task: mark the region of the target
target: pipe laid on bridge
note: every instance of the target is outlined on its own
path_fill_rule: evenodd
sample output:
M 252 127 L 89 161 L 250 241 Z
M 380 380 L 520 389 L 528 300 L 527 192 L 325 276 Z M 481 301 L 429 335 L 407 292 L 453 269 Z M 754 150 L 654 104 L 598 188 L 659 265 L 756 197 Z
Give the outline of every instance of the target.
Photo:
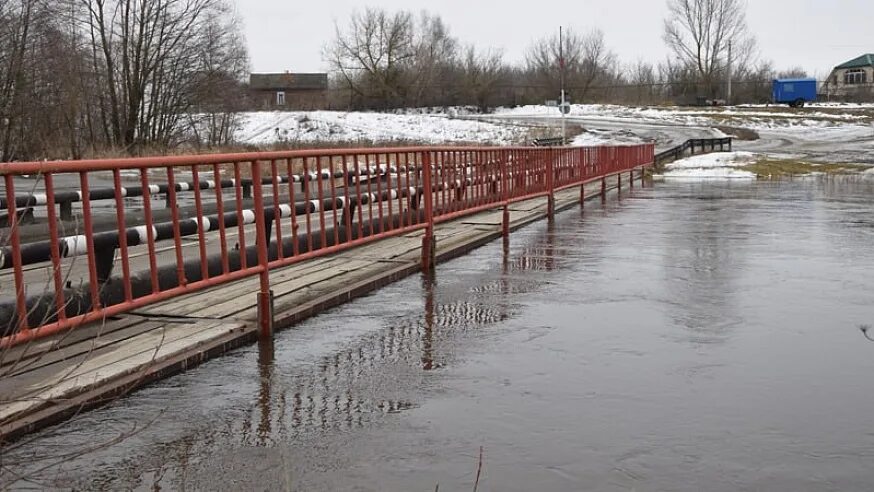
M 360 169 L 356 171 L 331 171 L 326 169 L 310 173 L 276 177 L 279 184 L 308 182 L 320 180 L 374 176 L 380 176 L 391 173 L 405 172 L 407 167 L 388 166 L 380 165 Z M 200 190 L 220 188 L 235 188 L 237 184 L 235 179 L 226 179 L 217 183 L 212 180 L 201 180 L 197 183 L 192 181 L 176 183 L 175 188 L 176 193 L 196 190 L 198 186 Z M 36 193 L 27 195 L 19 195 L 15 197 L 16 208 L 26 208 L 47 205 L 48 199 L 46 193 Z M 62 191 L 54 193 L 55 204 L 65 203 L 80 202 L 84 199 L 81 191 Z M 115 188 L 99 188 L 88 191 L 90 201 L 108 200 L 117 198 Z M 141 197 L 145 195 L 143 187 L 139 186 L 120 187 L 121 196 L 125 198 Z M 149 185 L 149 195 L 165 194 L 170 191 L 168 184 Z M 0 196 L 0 210 L 8 209 L 9 204 L 6 198 Z M 244 187 L 252 186 L 253 179 L 242 179 L 240 185 Z M 273 177 L 262 178 L 262 184 L 273 184 Z
M 397 190 L 393 189 L 377 193 L 364 194 L 350 198 L 343 196 L 297 203 L 293 210 L 290 204 L 282 204 L 277 207 L 281 218 L 289 217 L 293 213 L 297 216 L 325 211 L 342 210 L 348 207 L 354 208 L 370 204 L 399 199 Z M 228 212 L 221 218 L 217 215 L 195 217 L 179 221 L 180 237 L 198 235 L 201 222 L 205 232 L 220 230 L 222 220 L 225 228 L 235 227 L 239 225 L 239 216 L 243 217 L 243 224 L 254 224 L 256 218 L 254 210 L 247 210 Z M 29 265 L 51 261 L 52 245 L 51 240 L 24 244 L 20 247 L 22 264 Z M 85 234 L 60 238 L 57 247 L 60 257 L 66 258 L 88 255 L 88 242 Z M 94 252 L 106 252 L 111 266 L 115 250 L 119 247 L 120 239 L 118 231 L 109 231 L 93 235 Z M 127 246 L 132 247 L 147 244 L 149 236 L 148 225 L 126 228 L 125 235 Z M 173 222 L 164 222 L 152 225 L 152 233 L 154 241 L 164 241 L 175 238 L 175 227 Z M 13 268 L 12 246 L 0 247 L 0 270 Z M 400 198 L 415 198 L 421 190 L 411 187 L 401 189 Z M 275 220 L 275 210 L 272 205 L 264 209 L 265 220 L 269 222 Z
M 341 210 L 398 199 L 399 195 L 395 188 L 378 193 L 363 193 L 360 197 L 354 196 L 351 200 L 345 196 L 296 203 L 294 213 L 298 216 L 325 211 Z M 210 215 L 179 220 L 180 237 L 191 236 L 199 233 L 199 224 L 204 223 L 204 232 L 219 231 L 221 226 L 219 215 Z M 51 261 L 51 241 L 40 241 L 21 245 L 21 257 L 23 265 L 31 265 Z M 76 235 L 60 238 L 57 247 L 60 258 L 67 258 L 88 255 L 88 239 L 86 235 Z M 95 252 L 105 252 L 110 259 L 105 260 L 111 264 L 114 252 L 120 245 L 119 233 L 115 230 L 93 234 L 93 243 Z M 441 183 L 433 187 L 434 193 L 448 189 L 459 189 L 485 183 L 497 183 L 501 177 L 492 175 L 475 178 L 456 179 L 446 183 Z M 148 225 L 126 228 L 125 238 L 129 247 L 147 244 L 149 235 Z M 253 224 L 255 220 L 255 210 L 246 209 L 239 213 L 235 211 L 225 213 L 223 219 L 225 228 L 235 227 L 239 225 L 239 216 L 243 216 L 243 224 Z M 166 241 L 174 238 L 174 222 L 162 222 L 152 226 L 153 241 Z M 0 250 L 0 270 L 13 268 L 12 246 L 2 246 Z M 415 198 L 424 191 L 420 187 L 400 187 L 400 198 Z M 277 207 L 281 218 L 289 217 L 292 213 L 291 205 L 282 204 Z M 269 223 L 275 219 L 274 206 L 266 206 L 265 211 L 265 219 Z M 106 279 L 106 266 L 97 268 L 101 271 L 100 278 Z M 508 173 L 508 179 L 515 177 L 514 173 Z
M 348 231 L 345 224 L 341 224 L 336 228 L 339 241 L 335 242 L 334 227 L 327 228 L 323 243 L 320 231 L 313 231 L 311 239 L 306 233 L 298 234 L 296 247 L 293 238 L 283 238 L 282 250 L 285 257 L 289 258 L 296 249 L 301 254 L 312 252 L 351 241 L 378 235 L 382 230 L 399 229 L 401 224 L 422 224 L 425 220 L 424 211 L 419 208 L 381 219 L 377 218 L 362 222 L 359 235 L 359 224 L 352 224 Z M 29 326 L 40 326 L 57 320 L 57 305 L 55 293 L 47 292 L 30 296 L 25 300 Z M 80 286 L 64 288 L 65 314 L 69 318 L 90 312 L 93 308 L 89 282 L 83 282 Z M 111 306 L 125 302 L 125 288 L 121 279 L 111 278 L 99 287 L 99 301 L 101 306 Z M 0 301 L 0 337 L 11 335 L 16 331 L 17 308 L 15 300 Z M 130 275 L 130 290 L 134 299 L 152 294 L 151 272 L 147 269 Z M 257 246 L 247 246 L 245 251 L 233 250 L 228 253 L 228 266 L 231 273 L 242 269 L 241 257 L 245 253 L 247 266 L 257 264 Z M 175 262 L 158 268 L 159 291 L 165 291 L 179 286 L 179 273 Z M 183 262 L 185 282 L 192 283 L 204 280 L 201 258 L 193 258 Z M 207 257 L 207 275 L 211 278 L 224 274 L 222 259 L 220 253 Z M 268 261 L 276 261 L 279 257 L 278 243 L 272 242 L 268 251 Z

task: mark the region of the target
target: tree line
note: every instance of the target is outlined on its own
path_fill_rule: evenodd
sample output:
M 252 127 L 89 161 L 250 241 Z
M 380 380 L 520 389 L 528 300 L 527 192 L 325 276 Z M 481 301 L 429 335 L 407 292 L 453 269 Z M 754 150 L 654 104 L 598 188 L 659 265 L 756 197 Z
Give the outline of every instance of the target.
M 4 161 L 51 157 L 79 158 L 107 153 L 133 154 L 176 147 L 196 136 L 196 142 L 219 144 L 230 140 L 237 95 L 246 93 L 242 83 L 248 72 L 246 45 L 232 4 L 225 0 L 0 0 L 0 158 Z
M 560 73 L 563 69 L 567 92 L 573 102 L 636 104 L 695 104 L 725 100 L 730 53 L 734 93 L 731 102 L 764 102 L 770 98 L 770 82 L 774 77 L 783 75 L 806 76 L 800 68 L 777 74 L 771 63 L 758 61 L 755 39 L 748 30 L 743 0 L 667 0 L 669 15 L 665 21 L 663 38 L 671 55 L 659 64 L 643 61 L 623 64 L 608 46 L 603 30 L 581 31 L 571 28 L 560 38 L 558 33 L 539 38 L 530 44 L 521 63 L 508 63 L 500 49 L 488 49 L 464 44 L 453 35 L 440 17 L 432 14 L 369 8 L 353 14 L 347 22 L 336 24 L 334 40 L 324 47 L 324 57 L 332 72 L 332 107 L 355 109 L 385 109 L 407 107 L 469 105 L 485 110 L 497 106 L 538 104 L 559 98 Z
M 166 152 L 179 147 L 196 148 L 232 145 L 239 112 L 250 108 L 247 84 L 249 69 L 247 47 L 233 0 L 0 0 L 0 161 Z M 767 101 L 772 77 L 779 75 L 768 62 L 757 62 L 755 40 L 747 28 L 743 0 L 669 0 L 663 39 L 671 54 L 662 62 L 621 63 L 601 30 L 570 29 L 533 40 L 521 62 L 508 62 L 502 50 L 467 44 L 455 37 L 439 14 L 366 8 L 337 23 L 333 39 L 324 46 L 323 55 L 331 73 L 329 103 L 332 109 L 375 110 L 415 107 L 473 106 L 484 112 L 498 106 L 542 103 L 559 98 L 561 70 L 571 102 L 639 104 L 692 103 L 724 98 L 731 45 L 735 103 Z M 805 75 L 798 68 L 789 75 Z

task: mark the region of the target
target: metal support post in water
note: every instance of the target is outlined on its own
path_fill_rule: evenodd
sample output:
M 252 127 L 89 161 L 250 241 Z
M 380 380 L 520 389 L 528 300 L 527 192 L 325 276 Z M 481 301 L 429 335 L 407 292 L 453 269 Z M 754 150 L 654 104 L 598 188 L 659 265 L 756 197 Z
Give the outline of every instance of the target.
M 502 221 L 502 233 L 504 240 L 504 245 L 508 247 L 509 241 L 510 218 L 509 207 L 509 195 L 508 190 L 509 188 L 507 167 L 510 161 L 508 152 L 504 151 L 502 155 L 503 157 L 503 162 L 501 168 L 501 193 L 504 201 Z
M 509 232 L 510 219 L 509 206 L 506 202 L 503 209 L 502 226 L 502 234 L 506 242 L 509 240 L 509 236 L 510 230 Z
M 553 167 L 554 156 L 550 154 L 550 158 L 547 162 L 547 183 L 548 191 L 547 216 L 550 221 L 554 220 L 555 209 L 554 186 L 554 165 Z
M 260 282 L 260 289 L 257 296 L 257 306 L 259 329 L 259 336 L 263 340 L 272 338 L 274 326 L 273 299 L 273 293 L 270 289 L 269 270 L 268 244 L 270 240 L 266 227 L 266 222 L 261 179 L 257 178 L 261 176 L 261 162 L 256 160 L 252 162 L 252 169 L 254 193 L 254 207 L 256 226 L 256 244 L 258 264 L 261 270 L 259 274 Z
M 606 201 L 607 186 L 606 183 L 606 177 L 602 177 L 601 182 L 601 199 L 602 203 L 605 203 Z
M 259 338 L 262 340 L 272 340 L 274 332 L 274 293 L 271 289 L 266 292 L 258 292 L 257 297 L 257 314 L 259 322 Z
M 421 166 L 424 196 L 423 201 L 426 226 L 422 246 L 422 270 L 426 273 L 430 273 L 435 265 L 435 257 L 436 241 L 434 235 L 433 196 L 432 174 L 430 152 L 426 151 L 423 155 L 423 161 Z

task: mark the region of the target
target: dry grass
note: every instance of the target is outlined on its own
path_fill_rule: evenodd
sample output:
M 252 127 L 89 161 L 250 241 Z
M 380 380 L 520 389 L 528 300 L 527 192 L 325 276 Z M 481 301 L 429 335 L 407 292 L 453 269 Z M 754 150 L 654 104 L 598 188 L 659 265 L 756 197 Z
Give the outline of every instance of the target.
M 806 176 L 815 174 L 844 175 L 857 174 L 870 168 L 873 166 L 856 164 L 824 164 L 812 163 L 794 159 L 781 159 L 763 158 L 756 162 L 743 167 L 742 169 L 756 174 L 758 178 L 775 179 L 797 176 Z

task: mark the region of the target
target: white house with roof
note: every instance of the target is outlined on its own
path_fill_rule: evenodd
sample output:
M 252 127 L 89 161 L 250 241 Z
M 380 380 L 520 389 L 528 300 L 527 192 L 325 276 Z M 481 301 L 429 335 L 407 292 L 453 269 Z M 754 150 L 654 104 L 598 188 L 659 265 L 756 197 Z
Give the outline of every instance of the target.
M 874 98 L 874 54 L 865 54 L 860 56 L 835 67 L 831 74 L 822 86 L 822 93 L 829 97 L 858 100 Z

